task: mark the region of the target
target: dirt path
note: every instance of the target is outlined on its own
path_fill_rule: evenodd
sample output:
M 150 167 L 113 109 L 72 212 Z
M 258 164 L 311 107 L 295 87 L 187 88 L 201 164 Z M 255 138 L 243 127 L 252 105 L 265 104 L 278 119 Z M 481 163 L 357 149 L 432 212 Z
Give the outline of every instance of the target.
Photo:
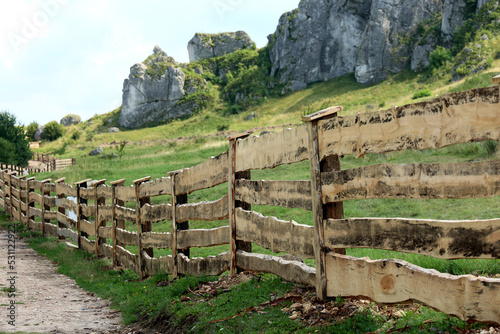
M 58 273 L 56 266 L 33 250 L 23 240 L 15 239 L 15 275 L 11 275 L 8 263 L 8 245 L 12 245 L 9 241 L 9 232 L 5 230 L 0 230 L 0 332 L 59 333 L 119 333 L 120 313 L 112 310 L 108 307 L 109 303 L 91 295 L 77 286 L 74 280 Z M 8 316 L 11 312 L 8 308 L 12 300 L 15 304 L 15 326 L 10 325 Z M 9 298 L 10 282 L 13 282 L 16 290 L 15 298 Z M 11 276 L 15 276 L 15 281 L 8 282 Z

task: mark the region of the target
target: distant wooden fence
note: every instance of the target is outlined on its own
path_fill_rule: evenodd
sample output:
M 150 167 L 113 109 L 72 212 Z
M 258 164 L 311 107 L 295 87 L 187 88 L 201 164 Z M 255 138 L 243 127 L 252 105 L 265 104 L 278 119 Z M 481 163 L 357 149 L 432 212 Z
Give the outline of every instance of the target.
M 15 172 L 16 175 L 33 174 L 39 173 L 43 171 L 42 170 L 38 168 L 24 167 L 22 167 L 14 165 L 4 164 L 0 164 L 0 170 L 8 171 L 11 172 Z
M 227 270 L 233 275 L 237 269 L 270 272 L 291 281 L 314 285 L 319 298 L 342 296 L 363 296 L 382 303 L 398 303 L 414 299 L 461 319 L 500 323 L 500 279 L 444 274 L 395 259 L 374 261 L 345 256 L 345 248 L 375 248 L 422 254 L 444 259 L 500 259 L 500 219 L 471 221 L 447 221 L 394 218 L 344 218 L 342 201 L 353 199 L 386 198 L 425 199 L 490 197 L 500 195 L 500 160 L 452 164 L 384 164 L 341 170 L 339 156 L 389 152 L 410 149 L 440 148 L 459 143 L 500 139 L 500 118 L 499 87 L 490 87 L 445 95 L 435 100 L 351 116 L 337 116 L 338 106 L 304 117 L 307 125 L 260 137 L 231 137 L 229 150 L 197 166 L 169 173 L 167 177 L 151 181 L 149 177 L 134 181 L 132 186 L 124 187 L 124 179 L 105 185 L 106 179 L 90 184 L 88 179 L 69 186 L 63 179 L 53 182 L 15 177 L 7 172 L 0 172 L 0 203 L 11 215 L 31 228 L 56 236 L 68 238 L 91 254 L 108 258 L 144 277 L 159 272 L 171 274 L 218 275 Z M 251 170 L 270 168 L 310 160 L 311 179 L 303 181 L 251 181 Z M 251 204 L 299 208 L 313 212 L 314 226 L 267 217 L 251 210 Z M 228 183 L 228 194 L 212 202 L 188 203 L 188 194 Z M 271 250 L 316 260 L 316 268 L 275 256 L 252 253 L 251 242 Z M 230 252 L 204 258 L 189 258 L 189 248 L 229 244 Z M 229 219 L 229 226 L 205 230 L 189 229 L 188 221 L 210 221 Z M 167 221 L 171 228 L 163 232 L 153 232 L 153 225 Z M 151 205 L 151 197 L 170 195 L 164 204 Z M 154 256 L 154 249 L 171 249 L 171 256 Z M 136 253 L 126 249 L 131 245 L 137 248 Z M 68 211 L 76 212 L 75 218 L 70 218 Z

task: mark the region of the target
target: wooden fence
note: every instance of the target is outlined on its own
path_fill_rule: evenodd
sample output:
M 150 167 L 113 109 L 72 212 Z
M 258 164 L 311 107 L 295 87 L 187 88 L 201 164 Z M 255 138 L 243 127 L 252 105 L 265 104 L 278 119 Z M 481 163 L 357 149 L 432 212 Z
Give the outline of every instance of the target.
M 336 116 L 341 107 L 335 107 L 304 117 L 307 125 L 260 137 L 244 135 L 230 138 L 229 150 L 194 167 L 168 173 L 168 177 L 152 180 L 148 177 L 134 181 L 132 186 L 124 186 L 125 179 L 113 182 L 84 180 L 73 185 L 66 184 L 63 179 L 53 182 L 15 177 L 9 172 L 0 172 L 0 204 L 14 217 L 31 228 L 56 236 L 68 238 L 91 254 L 106 257 L 144 277 L 159 272 L 172 274 L 217 275 L 227 270 L 233 275 L 237 269 L 270 272 L 291 281 L 314 285 L 319 298 L 343 296 L 363 296 L 382 303 L 398 303 L 414 299 L 439 310 L 466 320 L 500 323 L 500 280 L 469 275 L 455 276 L 421 268 L 403 261 L 392 259 L 374 261 L 346 256 L 344 248 L 375 248 L 422 254 L 444 259 L 500 259 L 500 219 L 469 221 L 447 221 L 394 218 L 344 218 L 342 201 L 353 199 L 386 198 L 425 199 L 493 197 L 500 195 L 500 164 L 499 160 L 450 164 L 384 164 L 341 170 L 339 156 L 389 152 L 410 149 L 440 148 L 459 143 L 498 140 L 500 136 L 499 87 L 490 87 L 445 95 L 435 100 L 350 116 Z M 303 181 L 251 181 L 251 170 L 272 168 L 309 159 L 311 178 Z M 251 210 L 251 204 L 299 208 L 313 212 L 313 227 L 266 216 Z M 225 183 L 229 186 L 226 196 L 212 202 L 188 203 L 188 194 Z M 274 251 L 316 260 L 316 268 L 280 257 L 253 253 L 252 243 Z M 189 258 L 189 248 L 229 244 L 229 252 L 204 258 Z M 230 219 L 227 226 L 207 230 L 189 229 L 189 221 L 210 221 Z M 166 221 L 172 227 L 162 232 L 153 232 L 153 226 Z M 159 249 L 171 249 L 171 256 L 154 256 Z M 151 198 L 163 196 L 162 204 L 152 205 Z M 68 211 L 76 212 L 72 219 Z

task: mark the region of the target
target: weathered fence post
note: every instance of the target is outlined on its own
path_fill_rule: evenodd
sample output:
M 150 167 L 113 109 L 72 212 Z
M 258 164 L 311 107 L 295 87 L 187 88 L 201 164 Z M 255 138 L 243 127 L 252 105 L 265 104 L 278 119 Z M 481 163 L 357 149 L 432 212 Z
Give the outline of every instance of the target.
M 12 186 L 12 179 L 14 173 L 16 173 L 12 171 L 8 174 L 9 176 L 9 214 L 12 219 L 13 216 L 13 203 Z
M 104 184 L 108 180 L 105 179 L 94 182 L 92 185 L 94 188 L 95 215 L 95 251 L 96 257 L 99 257 L 99 246 L 106 243 L 106 239 L 104 238 L 100 238 L 99 235 L 99 227 L 101 226 L 101 222 L 99 219 L 99 206 L 105 204 L 105 197 L 103 198 L 99 198 L 98 195 L 98 187 Z M 104 222 L 104 227 L 105 225 L 105 220 Z
M 62 215 L 66 215 L 66 210 L 65 208 L 58 205 L 58 212 L 62 214 Z M 63 193 L 59 193 L 56 191 L 59 202 L 67 196 Z M 64 176 L 63 178 L 56 180 L 55 183 L 56 184 L 64 183 L 66 179 Z M 59 218 L 58 221 L 58 228 L 61 229 L 65 228 L 66 226 L 59 221 Z M 65 239 L 65 237 L 60 235 L 59 234 L 58 239 L 63 240 Z
M 234 276 L 237 270 L 236 255 L 239 246 L 241 246 L 243 250 L 248 250 L 249 247 L 247 243 L 238 244 L 236 236 L 236 225 L 235 208 L 236 210 L 235 191 L 236 179 L 240 177 L 248 176 L 249 171 L 237 175 L 236 170 L 236 152 L 237 140 L 246 138 L 251 134 L 245 133 L 229 137 L 229 167 L 228 188 L 229 208 L 230 238 L 230 253 L 231 257 L 230 264 L 230 275 Z M 251 249 L 251 243 L 250 245 L 250 251 Z
M 26 199 L 26 197 L 24 193 L 26 192 L 26 177 L 27 176 L 23 175 L 19 177 L 19 221 L 22 225 L 23 221 L 23 213 L 25 217 L 27 212 L 23 211 L 23 203 L 25 203 Z
M 139 243 L 138 247 L 139 265 L 140 276 L 142 280 L 145 277 L 144 264 L 142 252 L 143 251 L 142 244 L 142 233 L 147 232 L 151 232 L 152 228 L 152 224 L 148 223 L 143 225 L 141 218 L 141 207 L 146 204 L 151 199 L 147 198 L 140 199 L 140 187 L 142 183 L 149 181 L 152 177 L 146 177 L 144 178 L 133 181 L 135 187 L 136 199 L 136 212 L 137 216 L 136 220 L 137 224 L 137 231 Z M 145 250 L 149 256 L 153 257 L 153 249 L 149 248 Z
M 28 213 L 27 225 L 29 228 L 31 221 L 31 220 L 35 221 L 35 216 L 32 216 L 30 210 L 30 208 L 35 208 L 35 202 L 33 201 L 31 201 L 31 193 L 35 192 L 34 191 L 34 186 L 31 185 L 35 178 L 36 177 L 32 177 L 32 178 L 27 179 L 27 192 L 28 192 L 27 196 L 27 200 L 28 208 L 27 207 Z
M 168 173 L 171 179 L 171 187 L 170 191 L 171 195 L 172 219 L 171 230 L 172 239 L 172 243 L 171 247 L 174 266 L 172 275 L 174 280 L 178 274 L 177 243 L 177 233 L 176 210 L 176 195 L 175 197 L 176 189 L 175 191 L 176 184 L 175 180 L 177 175 L 178 175 L 178 171 Z
M 117 267 L 120 265 L 117 260 L 116 249 L 117 245 L 124 247 L 126 246 L 122 243 L 117 243 L 116 236 L 116 228 L 125 229 L 125 221 L 122 219 L 117 219 L 116 214 L 116 206 L 118 205 L 123 207 L 125 201 L 117 200 L 116 195 L 116 187 L 124 187 L 125 179 L 114 181 L 110 183 L 112 187 L 112 204 L 113 236 L 113 267 Z
M 81 248 L 81 237 L 83 236 L 87 237 L 89 235 L 85 234 L 87 233 L 81 232 L 81 223 L 83 219 L 87 219 L 87 217 L 83 216 L 82 211 L 81 205 L 83 204 L 87 204 L 88 202 L 87 200 L 82 198 L 81 193 L 81 189 L 83 188 L 87 188 L 88 182 L 92 180 L 91 179 L 87 179 L 74 183 L 77 187 L 77 204 L 78 208 L 77 213 L 77 221 L 78 243 L 78 248 Z
M 4 184 L 3 175 L 4 173 L 3 168 L 1 163 L 0 165 L 0 199 L 3 201 L 4 205 L 4 210 L 5 208 L 5 197 Z
M 340 215 L 341 211 L 336 204 L 329 207 L 323 205 L 322 201 L 321 178 L 322 169 L 331 169 L 337 167 L 337 162 L 338 158 L 330 158 L 323 162 L 321 161 L 318 134 L 318 121 L 321 119 L 331 118 L 336 116 L 338 111 L 342 110 L 342 107 L 332 107 L 304 117 L 302 119 L 307 122 L 308 130 L 311 182 L 311 188 L 313 215 L 314 224 L 316 271 L 316 296 L 321 300 L 326 299 L 326 276 L 325 265 L 326 267 L 325 256 L 326 252 L 324 240 L 324 224 L 325 214 Z
M 50 222 L 51 221 L 45 218 L 45 213 L 47 210 L 50 211 L 50 206 L 45 205 L 45 197 L 48 193 L 48 196 L 50 196 L 50 191 L 47 192 L 45 189 L 45 184 L 51 181 L 51 179 L 46 179 L 40 182 L 42 182 L 41 195 L 42 193 L 42 234 L 45 235 L 45 224 L 46 222 Z

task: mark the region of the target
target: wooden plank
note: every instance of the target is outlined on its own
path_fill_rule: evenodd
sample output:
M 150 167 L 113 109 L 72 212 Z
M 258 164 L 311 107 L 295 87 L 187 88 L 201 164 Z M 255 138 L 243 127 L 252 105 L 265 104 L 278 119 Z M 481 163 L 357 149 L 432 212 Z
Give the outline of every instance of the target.
M 250 204 L 280 206 L 290 208 L 299 208 L 307 210 L 312 210 L 311 186 L 311 181 L 264 181 L 236 180 L 236 192 L 235 194 L 236 200 L 244 201 Z
M 41 209 L 33 208 L 35 207 L 30 207 L 29 210 L 29 216 L 32 217 L 32 216 L 39 217 L 41 218 L 42 216 L 42 211 Z
M 146 204 L 141 209 L 141 217 L 144 222 L 148 222 L 155 223 L 163 221 L 172 219 L 172 206 L 169 204 L 154 205 Z
M 29 228 L 36 231 L 42 231 L 43 227 L 43 224 L 40 222 L 36 222 L 32 220 L 29 220 L 28 225 Z
M 120 246 L 116 246 L 116 253 L 118 261 L 126 268 L 131 270 L 137 273 L 141 273 L 140 272 L 138 264 L 138 255 L 134 254 L 133 254 L 124 248 Z
M 314 229 L 312 226 L 302 225 L 292 221 L 283 221 L 273 217 L 268 217 L 256 212 L 247 211 L 236 208 L 237 239 L 255 243 L 276 253 L 284 252 L 307 258 L 314 258 Z
M 57 220 L 57 213 L 59 212 L 55 211 L 45 211 L 44 218 L 44 219 L 49 220 Z
M 412 104 L 392 109 L 335 118 L 330 120 L 319 121 L 319 143 L 321 159 L 330 155 L 345 155 L 352 154 L 359 158 L 368 153 L 381 153 L 411 149 L 441 148 L 449 145 L 467 142 L 493 140 L 497 140 L 500 136 L 500 113 L 498 87 L 490 87 L 471 90 L 464 92 L 448 94 L 434 100 Z
M 56 206 L 69 210 L 75 212 L 78 210 L 78 206 L 77 203 L 73 200 L 66 198 L 61 198 L 56 201 Z
M 302 119 L 305 122 L 310 122 L 316 120 L 322 119 L 326 119 L 328 117 L 334 117 L 338 114 L 337 113 L 343 110 L 343 106 L 333 106 L 308 115 L 303 116 Z
M 104 205 L 106 206 L 99 206 L 99 212 L 98 210 L 99 217 L 98 221 L 100 222 L 107 221 L 111 221 L 113 218 L 113 207 L 108 205 Z
M 229 226 L 219 227 L 221 228 L 209 229 L 197 229 L 182 231 L 177 231 L 177 249 L 185 249 L 193 247 L 209 247 L 221 245 L 230 243 L 229 237 L 230 233 L 230 229 Z
M 179 171 L 176 176 L 175 185 L 175 195 L 189 194 L 198 190 L 210 188 L 220 184 L 226 183 L 228 180 L 228 166 L 229 162 L 228 157 L 228 153 L 227 151 L 216 157 L 213 157 L 202 163 L 193 167 Z
M 170 233 L 161 233 L 147 232 L 141 234 L 141 238 L 142 244 L 144 248 L 150 248 L 167 249 L 172 247 L 172 234 Z
M 480 198 L 496 196 L 500 196 L 500 161 L 485 161 L 481 162 L 448 164 L 411 164 L 401 165 L 385 164 L 368 166 L 336 172 L 322 174 L 322 199 L 324 203 L 354 199 L 383 198 L 441 199 L 452 198 Z
M 229 215 L 228 200 L 228 195 L 225 195 L 224 197 L 218 200 L 209 202 L 193 203 L 178 205 L 176 209 L 177 222 L 182 222 L 191 220 L 204 221 L 210 221 L 228 219 Z
M 105 244 L 101 244 L 98 246 L 99 250 L 99 254 L 109 259 L 112 259 L 113 257 L 113 248 L 111 245 Z
M 113 236 L 113 227 L 111 226 L 102 226 L 100 227 L 99 228 L 99 237 L 102 238 L 110 238 L 110 240 Z
M 53 224 L 47 223 L 45 223 L 45 232 L 50 235 L 54 236 L 58 236 L 58 226 Z
M 80 197 L 87 200 L 90 199 L 94 199 L 94 194 L 95 190 L 94 187 L 89 187 L 87 188 L 80 188 Z
M 339 220 L 325 220 L 325 246 L 329 248 L 374 248 L 421 254 L 446 259 L 472 258 L 477 259 L 500 259 L 500 219 L 459 221 L 427 220 L 406 219 L 398 218 L 352 218 Z
M 258 169 L 273 168 L 279 165 L 297 162 L 309 159 L 308 146 L 308 135 L 306 126 L 303 126 L 291 129 L 286 129 L 281 132 L 273 134 L 267 134 L 261 137 L 249 137 L 243 140 L 238 140 L 236 150 L 236 172 L 254 169 Z
M 500 83 L 500 75 L 496 75 L 498 76 L 493 77 L 492 82 L 495 83 Z
M 199 277 L 204 276 L 216 276 L 220 275 L 229 269 L 230 254 L 227 252 L 221 254 L 217 256 L 210 256 L 203 258 L 198 258 L 188 259 L 185 255 L 181 253 L 177 255 L 178 267 L 178 273 L 186 275 L 190 275 Z
M 73 242 L 78 243 L 78 233 L 72 230 L 68 229 L 60 229 L 57 231 L 57 235 L 60 236 L 71 239 Z
M 143 258 L 145 266 L 145 271 L 150 277 L 157 273 L 165 273 L 169 274 L 173 273 L 174 263 L 174 257 L 170 256 L 155 258 L 150 257 L 146 252 L 143 252 Z
M 82 219 L 82 220 L 80 223 L 80 231 L 86 233 L 90 236 L 95 236 L 95 223 L 92 223 L 84 219 Z
M 12 187 L 17 187 L 18 189 L 19 185 L 19 178 L 18 178 L 14 176 L 12 178 L 11 185 L 12 183 Z
M 12 196 L 12 201 L 13 209 L 14 207 L 17 211 L 18 210 L 20 206 L 20 202 L 17 198 L 13 197 Z
M 48 192 L 56 192 L 56 185 L 53 183 L 45 183 L 44 188 L 45 191 Z
M 171 178 L 161 178 L 145 183 L 141 184 L 139 194 L 140 198 L 160 196 L 161 195 L 170 195 L 171 183 Z
M 137 217 L 137 215 L 136 210 L 128 208 L 123 207 L 116 205 L 116 218 L 118 219 L 122 219 L 131 222 L 135 222 Z M 115 188 L 118 189 L 120 188 Z
M 76 228 L 77 226 L 77 221 L 59 212 L 57 214 L 57 220 L 61 223 L 67 226 L 70 226 Z
M 19 199 L 20 195 L 20 190 L 15 188 L 12 188 L 12 196 L 16 198 L 17 199 Z
M 95 215 L 95 211 L 96 207 L 95 205 L 90 205 L 82 204 L 80 205 L 81 211 L 81 213 L 86 217 L 90 217 Z
M 42 181 L 34 180 L 29 184 L 34 188 L 32 189 L 37 190 L 41 192 L 42 190 L 42 186 L 44 183 Z
M 315 286 L 316 276 L 316 269 L 308 266 L 301 262 L 284 260 L 283 258 L 269 255 L 251 253 L 247 253 L 242 251 L 237 251 L 237 264 L 239 268 L 250 271 L 265 272 L 277 275 L 288 281 Z
M 88 239 L 85 237 L 81 236 L 80 239 L 81 244 L 80 244 L 82 249 L 84 249 L 87 253 L 92 254 L 96 253 L 95 252 L 95 241 L 92 241 Z
M 116 193 L 115 195 L 117 200 L 123 201 L 126 202 L 135 202 L 136 200 L 135 186 L 130 186 L 128 187 L 116 187 Z
M 39 194 L 34 192 L 30 192 L 29 197 L 29 202 L 32 203 L 34 202 L 39 204 L 42 205 L 42 196 Z M 9 195 L 8 191 L 6 191 L 6 195 Z M 5 189 L 8 190 L 8 189 L 9 188 Z
M 112 195 L 112 188 L 106 185 L 101 184 L 101 185 L 98 186 L 97 191 L 97 197 L 99 198 L 103 198 L 110 199 Z
M 399 303 L 411 300 L 416 300 L 438 310 L 458 317 L 465 320 L 500 323 L 500 279 L 492 279 L 481 277 L 475 277 L 471 275 L 455 276 L 448 274 L 442 274 L 435 270 L 421 268 L 404 261 L 391 259 L 373 261 L 366 258 L 360 259 L 329 252 L 326 256 L 327 270 L 327 293 L 329 297 L 345 296 L 362 296 L 380 303 Z
M 123 245 L 134 245 L 134 246 L 138 245 L 139 241 L 139 237 L 137 233 L 132 232 L 128 231 L 118 228 L 116 228 L 116 236 L 117 242 L 123 243 Z
M 59 195 L 64 195 L 77 198 L 76 197 L 77 195 L 77 188 L 75 188 L 68 184 L 64 183 L 56 183 L 56 193 Z

